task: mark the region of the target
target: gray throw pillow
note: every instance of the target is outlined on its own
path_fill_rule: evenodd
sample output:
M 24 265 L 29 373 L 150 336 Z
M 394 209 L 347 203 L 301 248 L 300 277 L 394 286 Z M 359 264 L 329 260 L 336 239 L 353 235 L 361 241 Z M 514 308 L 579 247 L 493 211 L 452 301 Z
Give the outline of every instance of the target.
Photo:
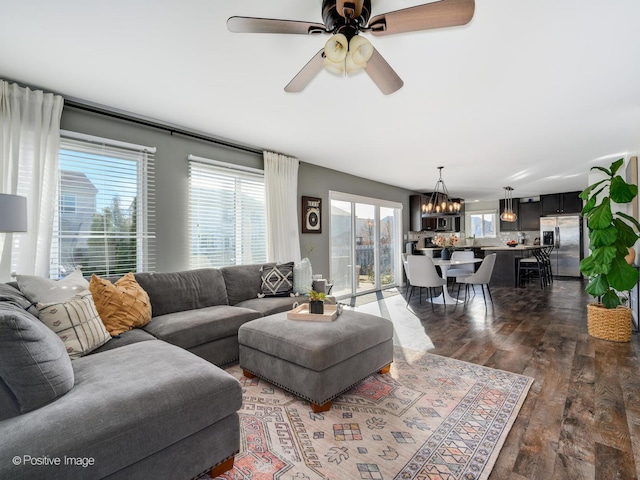
M 64 302 L 76 294 L 88 289 L 90 283 L 84 278 L 80 269 L 76 269 L 70 274 L 59 280 L 53 280 L 43 277 L 28 275 L 16 275 L 17 282 L 22 293 L 33 302 L 49 303 Z
M 270 265 L 265 265 L 260 269 L 262 281 L 261 288 L 261 296 L 287 296 L 293 293 L 293 274 L 294 262 L 289 262 L 289 263 Z
M 17 409 L 0 409 L 0 421 L 15 416 L 15 412 L 25 413 L 43 406 L 68 392 L 74 386 L 74 375 L 70 359 L 63 343 L 50 329 L 34 317 L 15 305 L 4 303 L 0 307 L 0 377 L 7 388 L 0 388 L 0 395 L 4 396 L 0 404 L 16 403 Z
M 38 313 L 35 303 L 30 301 L 21 291 L 6 283 L 0 283 L 0 302 L 8 302 L 25 310 L 37 317 Z

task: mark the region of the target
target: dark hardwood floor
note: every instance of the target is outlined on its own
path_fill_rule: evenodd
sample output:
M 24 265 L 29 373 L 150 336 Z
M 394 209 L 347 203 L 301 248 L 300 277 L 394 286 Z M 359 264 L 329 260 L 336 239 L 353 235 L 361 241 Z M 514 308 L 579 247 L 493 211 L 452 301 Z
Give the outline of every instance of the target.
M 546 290 L 533 286 L 517 289 L 502 287 L 492 287 L 493 303 L 486 308 L 480 291 L 467 305 L 447 306 L 435 305 L 435 313 L 423 294 L 422 305 L 415 292 L 407 309 L 405 294 L 384 298 L 357 308 L 391 319 L 395 328 L 394 342 L 399 345 L 533 377 L 535 381 L 491 473 L 490 480 L 561 480 L 576 479 L 619 480 L 638 479 L 640 474 L 640 339 L 635 332 L 630 343 L 615 343 L 592 338 L 587 333 L 586 306 L 592 299 L 584 291 L 584 282 L 576 280 L 557 280 Z

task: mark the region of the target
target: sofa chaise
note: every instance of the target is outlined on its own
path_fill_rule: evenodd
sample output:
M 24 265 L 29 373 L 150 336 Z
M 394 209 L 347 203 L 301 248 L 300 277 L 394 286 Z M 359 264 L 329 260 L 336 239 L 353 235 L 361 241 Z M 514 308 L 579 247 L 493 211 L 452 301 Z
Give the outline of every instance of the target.
M 25 479 L 62 479 L 191 478 L 209 470 L 215 476 L 231 468 L 240 440 L 238 414 L 243 400 L 240 383 L 218 366 L 238 359 L 238 328 L 245 323 L 258 318 L 292 309 L 294 302 L 306 301 L 304 297 L 259 297 L 261 290 L 261 265 L 244 265 L 169 273 L 137 273 L 134 278 L 148 294 L 153 314 L 151 323 L 118 335 L 87 355 L 70 361 L 62 341 L 37 318 L 33 306 L 19 291 L 15 282 L 0 285 L 0 478 Z

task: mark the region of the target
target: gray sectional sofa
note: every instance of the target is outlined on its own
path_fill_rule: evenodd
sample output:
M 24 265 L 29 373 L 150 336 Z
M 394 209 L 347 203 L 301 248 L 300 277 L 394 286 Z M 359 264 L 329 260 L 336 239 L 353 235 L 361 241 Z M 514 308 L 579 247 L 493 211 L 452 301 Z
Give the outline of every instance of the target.
M 288 310 L 305 297 L 258 297 L 261 285 L 260 264 L 169 273 L 139 273 L 134 277 L 150 297 L 153 318 L 143 329 L 134 329 L 115 337 L 88 355 L 71 361 L 60 339 L 34 316 L 28 300 L 10 285 L 2 284 L 0 290 L 0 478 L 25 479 L 76 479 L 119 478 L 189 479 L 217 466 L 216 473 L 230 468 L 240 443 L 238 411 L 242 403 L 242 391 L 239 382 L 217 366 L 238 359 L 238 329 L 244 323 L 270 314 Z

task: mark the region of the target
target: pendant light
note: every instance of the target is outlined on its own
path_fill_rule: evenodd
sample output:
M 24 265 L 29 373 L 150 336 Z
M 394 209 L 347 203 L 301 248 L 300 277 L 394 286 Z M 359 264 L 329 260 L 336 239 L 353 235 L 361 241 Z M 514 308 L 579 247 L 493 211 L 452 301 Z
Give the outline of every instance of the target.
M 504 210 L 500 216 L 500 219 L 505 222 L 515 222 L 517 219 L 517 215 L 513 211 L 513 201 L 512 194 L 513 188 L 509 186 L 503 187 L 505 191 L 505 195 Z
M 442 178 L 442 172 L 443 166 L 439 166 L 439 179 L 436 183 L 428 203 L 422 206 L 423 210 L 423 216 L 430 217 L 434 217 L 459 214 L 461 209 L 461 203 L 452 200 Z

